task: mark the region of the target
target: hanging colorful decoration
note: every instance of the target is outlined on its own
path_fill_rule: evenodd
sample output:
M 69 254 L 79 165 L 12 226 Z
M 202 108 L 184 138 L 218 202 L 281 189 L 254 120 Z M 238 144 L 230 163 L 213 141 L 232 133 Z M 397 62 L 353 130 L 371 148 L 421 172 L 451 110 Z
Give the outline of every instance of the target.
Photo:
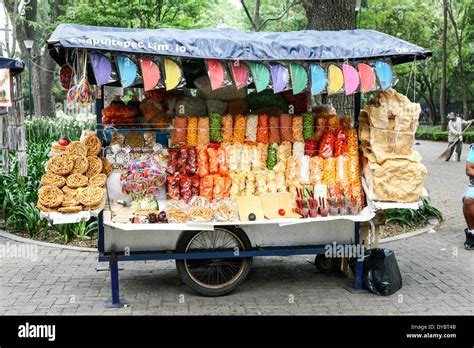
M 233 79 L 237 89 L 243 88 L 244 87 L 251 83 L 250 81 L 249 74 L 247 66 L 243 63 L 237 60 L 230 63 L 230 68 L 232 75 Z
M 274 93 L 278 93 L 287 89 L 287 86 L 289 82 L 289 76 L 288 69 L 284 66 L 280 64 L 275 63 L 271 63 L 270 66 L 272 81 L 273 85 Z
M 175 61 L 168 58 L 164 58 L 163 61 L 164 65 L 165 77 L 165 82 L 166 90 L 171 90 L 176 88 L 179 86 L 182 79 L 182 72 L 179 66 Z
M 157 86 L 161 79 L 161 73 L 158 65 L 152 58 L 148 57 L 140 58 L 140 65 L 142 73 L 144 85 L 144 91 L 148 91 L 153 89 Z
M 207 60 L 207 64 L 208 74 L 210 79 L 211 89 L 214 90 L 221 88 L 225 84 L 226 74 L 224 68 L 222 64 L 219 60 L 215 59 L 209 59 Z
M 112 69 L 110 61 L 103 55 L 97 52 L 92 52 L 90 55 L 90 60 L 93 70 L 97 85 L 101 86 L 102 85 L 106 84 L 109 80 L 111 76 Z
M 80 106 L 85 107 L 94 100 L 93 91 L 87 79 L 87 50 L 84 50 L 82 54 L 83 71 L 81 79 L 78 84 L 71 87 L 68 91 L 67 95 L 67 99 L 68 103 L 73 104 L 77 103 Z M 79 59 L 79 53 L 78 55 L 78 61 Z
M 378 60 L 375 64 L 375 68 L 377 76 L 380 86 L 382 90 L 385 90 L 391 87 L 393 77 L 393 73 L 391 68 L 390 65 L 385 62 Z
M 312 95 L 316 95 L 322 93 L 326 87 L 327 80 L 325 74 L 324 69 L 320 66 L 316 64 L 311 64 L 310 66 L 311 78 L 311 91 Z
M 344 78 L 345 93 L 346 95 L 350 95 L 356 92 L 359 86 L 359 74 L 357 70 L 351 65 L 346 63 L 342 65 L 343 76 Z
M 375 83 L 375 74 L 373 68 L 368 65 L 363 63 L 359 63 L 357 66 L 358 71 L 359 71 L 361 91 L 362 93 L 366 93 L 371 92 L 373 88 Z
M 339 92 L 343 87 L 344 81 L 343 74 L 342 70 L 336 65 L 332 64 L 328 66 L 328 93 L 330 94 L 334 94 Z
M 134 82 L 136 78 L 137 72 L 137 68 L 136 66 L 131 59 L 125 56 L 117 56 L 116 59 L 118 66 L 120 77 L 121 84 L 123 88 L 125 88 L 131 86 Z
M 265 65 L 261 63 L 255 62 L 250 62 L 250 66 L 254 80 L 257 92 L 260 92 L 266 89 L 270 81 L 270 75 L 269 71 Z
M 68 64 L 65 64 L 61 66 L 59 73 L 59 78 L 60 84 L 62 89 L 67 90 L 69 90 L 73 85 L 74 84 L 73 79 L 73 71 L 72 67 Z
M 307 73 L 305 69 L 302 65 L 294 63 L 291 63 L 290 66 L 291 79 L 292 83 L 293 94 L 298 94 L 304 91 L 307 86 L 308 82 L 308 77 Z

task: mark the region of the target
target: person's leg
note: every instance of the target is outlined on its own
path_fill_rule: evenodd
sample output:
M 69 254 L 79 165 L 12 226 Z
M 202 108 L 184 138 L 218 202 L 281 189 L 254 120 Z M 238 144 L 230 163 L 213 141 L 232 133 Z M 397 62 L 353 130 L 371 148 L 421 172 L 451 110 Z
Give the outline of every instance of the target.
M 474 230 L 474 199 L 467 197 L 466 196 L 463 200 L 463 213 L 469 230 Z
M 464 244 L 465 249 L 470 250 L 474 250 L 474 235 L 473 230 L 474 232 L 474 198 L 473 194 L 474 188 L 468 188 L 463 199 L 463 213 L 468 227 L 469 228 L 465 229 L 466 240 Z
M 462 147 L 463 143 L 462 141 L 458 141 L 456 144 L 457 161 L 459 162 L 461 159 Z
M 450 149 L 448 156 L 446 157 L 446 161 L 449 161 L 451 158 L 453 154 L 455 145 L 453 142 L 449 142 L 448 144 L 448 148 Z

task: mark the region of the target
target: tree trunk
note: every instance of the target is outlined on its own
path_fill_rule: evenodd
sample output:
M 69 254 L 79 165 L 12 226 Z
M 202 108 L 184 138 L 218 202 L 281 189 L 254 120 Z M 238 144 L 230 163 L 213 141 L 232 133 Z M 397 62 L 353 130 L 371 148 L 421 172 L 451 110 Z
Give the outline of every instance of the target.
M 447 25 L 448 21 L 447 19 L 448 15 L 447 10 L 447 0 L 443 0 L 443 20 L 442 43 L 442 74 L 440 96 L 440 116 L 442 129 L 444 132 L 447 128 L 446 102 L 447 72 L 447 53 L 446 49 L 447 43 L 447 30 L 448 26 Z
M 355 9 L 356 5 L 356 0 L 303 0 L 303 6 L 306 12 L 308 21 L 308 28 L 315 30 L 333 30 L 354 29 L 356 26 L 356 13 Z
M 303 0 L 303 6 L 306 12 L 308 23 L 308 29 L 317 30 L 335 30 L 356 29 L 356 13 L 355 9 L 356 5 L 356 0 Z M 341 93 L 328 97 L 328 98 L 339 114 L 354 115 L 354 96 L 347 97 Z

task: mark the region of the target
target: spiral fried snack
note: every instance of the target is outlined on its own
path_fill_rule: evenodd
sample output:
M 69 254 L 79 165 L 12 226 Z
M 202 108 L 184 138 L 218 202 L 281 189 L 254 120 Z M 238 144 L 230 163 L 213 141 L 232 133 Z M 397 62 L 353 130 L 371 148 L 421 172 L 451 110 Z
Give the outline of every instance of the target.
M 52 173 L 45 173 L 41 178 L 41 184 L 44 186 L 54 186 L 59 188 L 63 187 L 66 183 L 66 179 L 63 176 Z
M 107 175 L 103 174 L 99 174 L 92 176 L 89 180 L 89 186 L 96 187 L 102 187 L 104 186 L 107 179 Z
M 43 206 L 50 208 L 54 208 L 60 205 L 63 200 L 64 196 L 62 191 L 58 188 L 54 186 L 44 186 L 39 189 L 38 194 L 38 203 L 42 205 Z
M 79 202 L 86 207 L 93 207 L 99 205 L 102 201 L 104 197 L 104 189 L 97 187 L 87 187 L 79 193 L 78 198 Z
M 52 157 L 49 161 L 47 167 L 48 171 L 60 175 L 65 175 L 69 174 L 72 170 L 74 166 L 74 161 L 72 156 L 66 154 L 63 154 Z
M 84 174 L 86 171 L 88 167 L 88 162 L 86 157 L 82 155 L 72 155 L 74 162 L 74 166 L 71 172 L 71 174 Z
M 99 138 L 95 135 L 88 135 L 84 140 L 83 142 L 87 148 L 87 156 L 97 156 L 100 152 L 102 148 L 102 144 Z
M 66 182 L 68 187 L 73 189 L 82 187 L 86 187 L 88 183 L 88 178 L 85 176 L 81 174 L 72 174 L 67 177 Z
M 100 174 L 102 171 L 103 166 L 102 161 L 99 157 L 95 156 L 89 156 L 88 158 L 87 156 L 88 163 L 88 167 L 86 173 L 87 177 L 91 177 L 95 175 Z
M 66 150 L 66 154 L 73 156 L 87 156 L 87 146 L 83 143 L 79 141 L 73 141 L 67 146 Z

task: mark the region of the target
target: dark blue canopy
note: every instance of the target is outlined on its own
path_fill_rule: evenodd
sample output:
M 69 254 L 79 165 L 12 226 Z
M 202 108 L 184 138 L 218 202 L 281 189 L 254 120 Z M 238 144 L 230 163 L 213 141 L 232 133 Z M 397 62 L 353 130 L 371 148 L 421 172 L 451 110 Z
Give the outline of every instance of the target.
M 23 71 L 24 67 L 24 62 L 21 60 L 14 59 L 5 57 L 0 57 L 0 69 L 11 69 L 14 73 L 18 73 Z
M 290 60 L 309 61 L 313 60 L 336 61 L 347 59 L 382 58 L 391 58 L 393 65 L 410 61 L 415 58 L 419 60 L 431 56 L 431 51 L 392 36 L 372 30 L 314 31 L 310 30 L 287 32 L 243 32 L 228 28 L 185 30 L 167 28 L 163 29 L 134 29 L 88 26 L 72 24 L 60 24 L 48 40 L 52 55 L 61 65 L 61 48 L 82 48 L 126 52 L 138 54 L 150 54 L 196 58 L 233 59 L 255 61 Z

